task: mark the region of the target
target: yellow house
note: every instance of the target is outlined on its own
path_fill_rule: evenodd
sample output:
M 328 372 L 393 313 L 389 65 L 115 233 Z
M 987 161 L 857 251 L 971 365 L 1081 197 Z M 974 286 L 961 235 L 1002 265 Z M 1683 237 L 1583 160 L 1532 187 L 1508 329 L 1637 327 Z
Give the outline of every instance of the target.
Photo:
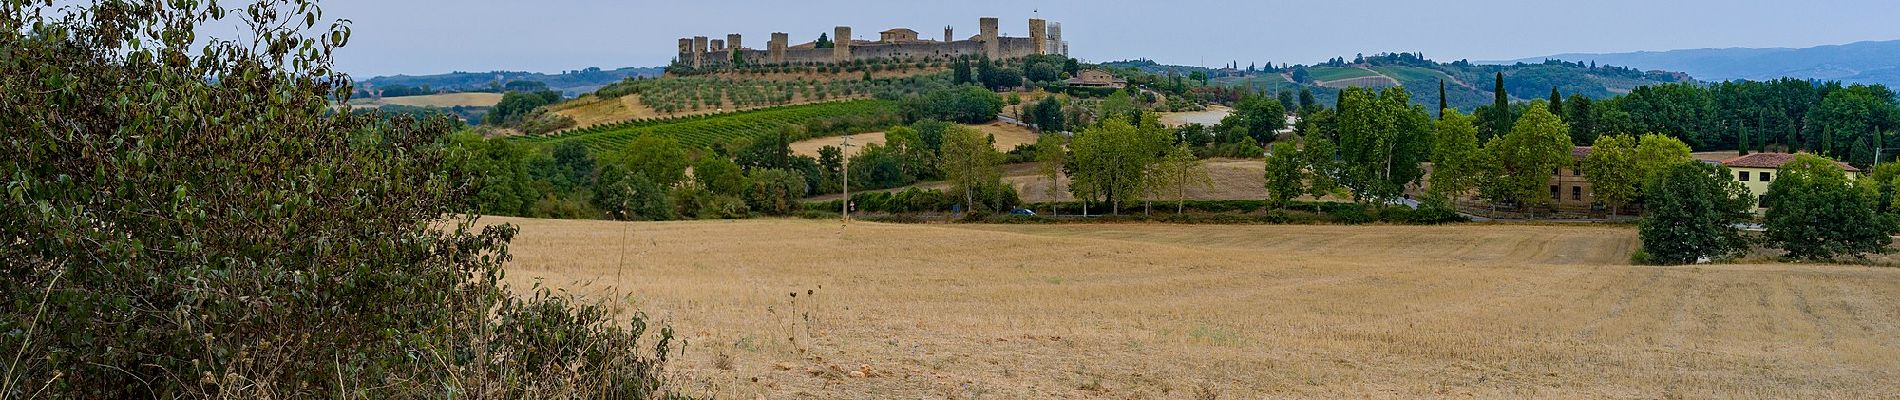
M 1732 171 L 1736 180 L 1744 184 L 1756 197 L 1756 207 L 1754 211 L 1758 213 L 1763 211 L 1767 201 L 1766 197 L 1769 187 L 1782 165 L 1795 159 L 1798 154 L 1778 153 L 1756 153 L 1728 159 L 1720 162 Z M 1837 162 L 1846 172 L 1850 180 L 1858 178 L 1860 170 L 1848 164 Z

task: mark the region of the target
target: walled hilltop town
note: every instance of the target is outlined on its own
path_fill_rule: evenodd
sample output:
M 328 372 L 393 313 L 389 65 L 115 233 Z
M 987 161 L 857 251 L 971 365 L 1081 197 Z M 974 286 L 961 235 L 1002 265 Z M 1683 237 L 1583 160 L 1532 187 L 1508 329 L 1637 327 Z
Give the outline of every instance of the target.
M 1029 38 L 999 36 L 999 18 L 985 17 L 979 19 L 979 34 L 958 41 L 953 27 L 945 26 L 941 40 L 924 39 L 916 31 L 906 28 L 895 28 L 880 32 L 877 40 L 859 40 L 853 37 L 851 26 L 834 27 L 831 47 L 824 48 L 816 41 L 793 45 L 789 41 L 789 33 L 774 32 L 763 50 L 744 47 L 741 34 L 729 34 L 722 40 L 701 36 L 678 39 L 679 53 L 676 64 L 697 69 L 714 69 L 735 65 L 796 64 L 831 64 L 880 59 L 924 60 L 942 58 L 987 56 L 992 59 L 1010 59 L 1043 54 L 1068 55 L 1068 43 L 1062 40 L 1060 23 L 1050 23 L 1042 19 L 1028 19 Z

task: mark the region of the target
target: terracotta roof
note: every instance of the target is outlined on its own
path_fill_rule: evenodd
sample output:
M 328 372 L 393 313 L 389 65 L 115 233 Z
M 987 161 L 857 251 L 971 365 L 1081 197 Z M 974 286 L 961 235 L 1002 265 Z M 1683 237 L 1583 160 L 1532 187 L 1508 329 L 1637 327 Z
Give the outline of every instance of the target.
M 1574 146 L 1570 154 L 1575 158 L 1586 158 L 1592 152 L 1593 148 L 1589 146 Z
M 917 32 L 913 30 L 905 28 L 896 28 L 890 29 L 880 33 L 907 33 L 915 35 Z
M 1778 169 L 1784 164 L 1795 159 L 1800 154 L 1778 153 L 1756 153 L 1732 158 L 1722 161 L 1722 165 L 1730 167 L 1753 168 L 1765 168 Z M 1860 170 L 1846 163 L 1835 162 L 1848 172 L 1860 172 Z

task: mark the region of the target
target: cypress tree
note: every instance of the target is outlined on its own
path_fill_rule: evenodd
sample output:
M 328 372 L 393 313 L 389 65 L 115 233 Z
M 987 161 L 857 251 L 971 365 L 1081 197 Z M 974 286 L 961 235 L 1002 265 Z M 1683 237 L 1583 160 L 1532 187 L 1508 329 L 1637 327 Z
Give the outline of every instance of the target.
M 1446 86 L 1442 78 L 1439 82 L 1438 98 L 1439 96 L 1438 119 L 1443 121 L 1444 115 L 1444 110 L 1448 108 L 1448 103 L 1446 93 Z
M 1738 126 L 1738 143 L 1739 155 L 1746 155 L 1750 154 L 1750 148 L 1748 132 L 1745 126 Z
M 1563 99 L 1557 88 L 1553 86 L 1551 90 L 1548 107 L 1551 113 L 1560 117 L 1565 115 L 1563 105 Z
M 1494 103 L 1492 109 L 1492 128 L 1495 135 L 1501 135 L 1511 131 L 1512 127 L 1510 102 L 1504 84 L 1503 74 L 1499 71 L 1496 75 L 1494 89 Z

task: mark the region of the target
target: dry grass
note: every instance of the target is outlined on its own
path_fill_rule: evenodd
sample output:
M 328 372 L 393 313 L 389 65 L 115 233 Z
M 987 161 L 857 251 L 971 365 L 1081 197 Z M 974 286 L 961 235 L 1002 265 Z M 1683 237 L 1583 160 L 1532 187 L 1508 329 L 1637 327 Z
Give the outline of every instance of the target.
M 994 147 L 1000 151 L 1008 151 L 1019 145 L 1032 144 L 1037 140 L 1037 134 L 1028 128 L 997 122 L 987 124 L 964 125 L 986 134 L 992 135 L 995 139 Z M 790 146 L 794 154 L 817 157 L 820 149 L 825 146 L 839 146 L 842 142 L 842 137 L 833 136 L 793 142 Z M 862 150 L 861 146 L 873 143 L 882 144 L 886 142 L 882 132 L 852 135 L 853 147 L 848 154 L 855 154 Z
M 725 398 L 1257 398 L 1270 397 L 1479 398 L 1890 398 L 1900 394 L 1900 269 L 1814 265 L 1733 265 L 1663 268 L 1623 265 L 1636 240 L 1630 229 L 1583 226 L 1227 226 L 1105 225 L 969 226 L 854 224 L 844 231 L 837 221 L 772 220 L 648 223 L 490 219 L 523 225 L 509 276 L 518 286 L 537 281 L 603 300 L 622 300 L 672 324 L 689 342 L 673 371 L 689 377 L 680 389 Z
M 1159 119 L 1162 124 L 1169 127 L 1179 127 L 1192 123 L 1196 123 L 1210 127 L 1216 125 L 1233 111 L 1226 106 L 1213 105 L 1208 107 L 1206 111 L 1161 113 Z

